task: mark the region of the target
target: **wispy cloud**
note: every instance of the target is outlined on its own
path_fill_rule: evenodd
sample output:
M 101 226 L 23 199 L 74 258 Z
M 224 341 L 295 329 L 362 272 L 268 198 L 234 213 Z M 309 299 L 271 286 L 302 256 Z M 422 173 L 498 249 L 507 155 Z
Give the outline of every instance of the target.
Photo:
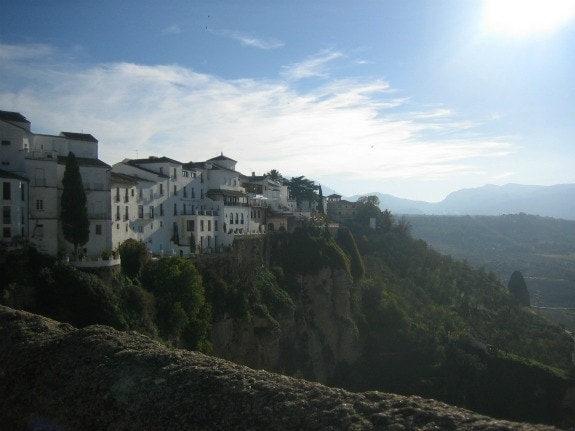
M 210 30 L 212 33 L 235 40 L 239 42 L 245 46 L 268 50 L 280 48 L 284 46 L 284 43 L 276 39 L 268 38 L 270 39 L 265 39 L 237 31 L 231 30 Z
M 52 56 L 56 51 L 52 46 L 45 44 L 37 44 L 13 45 L 0 43 L 0 60 L 7 61 L 14 61 L 33 60 L 41 58 L 46 58 Z
M 457 118 L 453 112 L 443 107 L 408 111 L 406 98 L 399 97 L 390 84 L 382 80 L 365 81 L 327 79 L 329 62 L 345 57 L 340 52 L 326 51 L 285 69 L 276 80 L 227 80 L 179 66 L 150 66 L 127 63 L 90 65 L 62 64 L 59 58 L 52 58 L 50 46 L 0 46 L 0 109 L 20 111 L 31 121 L 33 130 L 39 133 L 58 134 L 62 129 L 90 132 L 100 140 L 100 157 L 108 163 L 115 163 L 127 157 L 164 155 L 183 161 L 207 159 L 222 151 L 239 161 L 238 169 L 247 172 L 277 169 L 285 175 L 304 175 L 319 180 L 325 178 L 345 184 L 369 180 L 375 190 L 377 182 L 390 179 L 428 179 L 446 178 L 452 175 L 475 175 L 485 171 L 484 162 L 505 157 L 517 150 L 512 144 L 496 137 L 489 138 L 469 131 L 472 125 Z M 292 79 L 322 75 L 322 85 L 301 92 Z M 31 58 L 42 61 L 42 67 L 27 68 Z M 17 75 L 17 70 L 28 70 L 25 83 Z
M 167 27 L 162 30 L 162 33 L 167 34 L 181 34 L 182 32 L 181 26 L 177 24 L 173 24 Z
M 329 63 L 344 56 L 342 53 L 329 50 L 325 50 L 314 56 L 312 56 L 302 62 L 295 63 L 284 67 L 283 75 L 287 78 L 292 80 L 296 80 L 313 77 L 328 77 L 329 75 L 327 68 L 328 63 Z

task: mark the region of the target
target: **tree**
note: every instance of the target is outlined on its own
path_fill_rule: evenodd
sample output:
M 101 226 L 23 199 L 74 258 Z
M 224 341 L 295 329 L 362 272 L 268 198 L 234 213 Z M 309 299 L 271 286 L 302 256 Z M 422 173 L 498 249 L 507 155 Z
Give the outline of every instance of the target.
M 528 289 L 525 281 L 523 277 L 521 272 L 516 270 L 512 274 L 508 283 L 508 287 L 509 291 L 515 300 L 521 305 L 529 307 L 530 305 L 530 297 Z
M 302 201 L 306 200 L 311 203 L 317 200 L 316 190 L 319 189 L 312 180 L 306 179 L 303 175 L 298 177 L 293 177 L 287 181 L 288 188 L 289 188 L 291 197 L 296 200 L 296 204 L 298 208 L 301 208 Z
M 78 163 L 73 152 L 69 152 L 66 162 L 64 175 L 62 180 L 63 190 L 61 200 L 61 219 L 64 238 L 69 242 L 74 245 L 74 253 L 77 258 L 78 246 L 82 246 L 88 242 L 89 238 L 89 222 L 87 210 L 87 198 L 84 189 Z
M 209 346 L 208 338 L 211 319 L 210 305 L 206 302 L 204 288 L 201 276 L 194 264 L 189 260 L 179 257 L 165 257 L 144 267 L 141 278 L 143 287 L 154 295 L 156 299 L 157 315 L 157 323 L 162 336 L 174 342 L 182 347 L 207 349 Z
M 283 180 L 283 177 L 280 172 L 276 169 L 273 169 L 263 175 L 270 177 L 270 179 L 274 180 L 279 181 Z
M 129 277 L 136 277 L 140 275 L 142 269 L 150 260 L 150 254 L 145 244 L 134 239 L 127 239 L 119 246 L 118 250 L 120 254 L 121 262 L 121 266 L 123 273 Z

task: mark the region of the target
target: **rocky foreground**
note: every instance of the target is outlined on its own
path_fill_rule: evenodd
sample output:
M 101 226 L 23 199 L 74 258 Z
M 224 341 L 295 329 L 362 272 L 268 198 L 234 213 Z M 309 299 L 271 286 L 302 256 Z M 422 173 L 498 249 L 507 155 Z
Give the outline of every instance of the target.
M 264 430 L 470 430 L 553 429 L 549 427 L 496 420 L 431 400 L 376 392 L 354 393 L 284 376 L 251 369 L 194 352 L 170 349 L 140 334 L 122 332 L 103 326 L 92 326 L 80 330 L 46 318 L 0 306 L 0 430 L 237 430 L 241 429 Z

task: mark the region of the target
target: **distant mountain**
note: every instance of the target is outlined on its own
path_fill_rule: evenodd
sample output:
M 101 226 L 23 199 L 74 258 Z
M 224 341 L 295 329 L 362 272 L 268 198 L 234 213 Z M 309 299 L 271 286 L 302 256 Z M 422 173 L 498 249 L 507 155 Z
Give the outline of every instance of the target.
M 495 215 L 523 213 L 565 219 L 575 220 L 575 184 L 565 184 L 549 186 L 537 186 L 513 184 L 507 184 L 502 186 L 488 185 L 478 188 L 464 189 L 451 193 L 442 202 L 434 203 L 397 198 L 391 195 L 376 192 L 348 197 L 346 199 L 355 202 L 360 196 L 375 195 L 379 198 L 381 210 L 387 209 L 396 214 L 458 215 Z

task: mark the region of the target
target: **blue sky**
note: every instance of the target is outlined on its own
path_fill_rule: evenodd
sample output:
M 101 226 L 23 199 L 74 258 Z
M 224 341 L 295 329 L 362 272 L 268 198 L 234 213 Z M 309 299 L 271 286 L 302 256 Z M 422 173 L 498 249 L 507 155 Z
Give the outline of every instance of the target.
M 237 169 L 246 174 L 278 170 L 285 176 L 303 175 L 343 195 L 380 192 L 411 199 L 438 201 L 454 190 L 490 184 L 543 184 L 575 183 L 575 125 L 575 2 L 571 0 L 518 0 L 481 0 L 278 1 L 268 0 L 218 1 L 26 1 L 6 0 L 0 15 L 0 109 L 20 112 L 31 121 L 34 133 L 56 134 L 63 130 L 92 133 L 100 142 L 100 158 L 110 164 L 129 158 L 163 155 L 185 162 L 206 160 L 222 153 L 238 161 Z

